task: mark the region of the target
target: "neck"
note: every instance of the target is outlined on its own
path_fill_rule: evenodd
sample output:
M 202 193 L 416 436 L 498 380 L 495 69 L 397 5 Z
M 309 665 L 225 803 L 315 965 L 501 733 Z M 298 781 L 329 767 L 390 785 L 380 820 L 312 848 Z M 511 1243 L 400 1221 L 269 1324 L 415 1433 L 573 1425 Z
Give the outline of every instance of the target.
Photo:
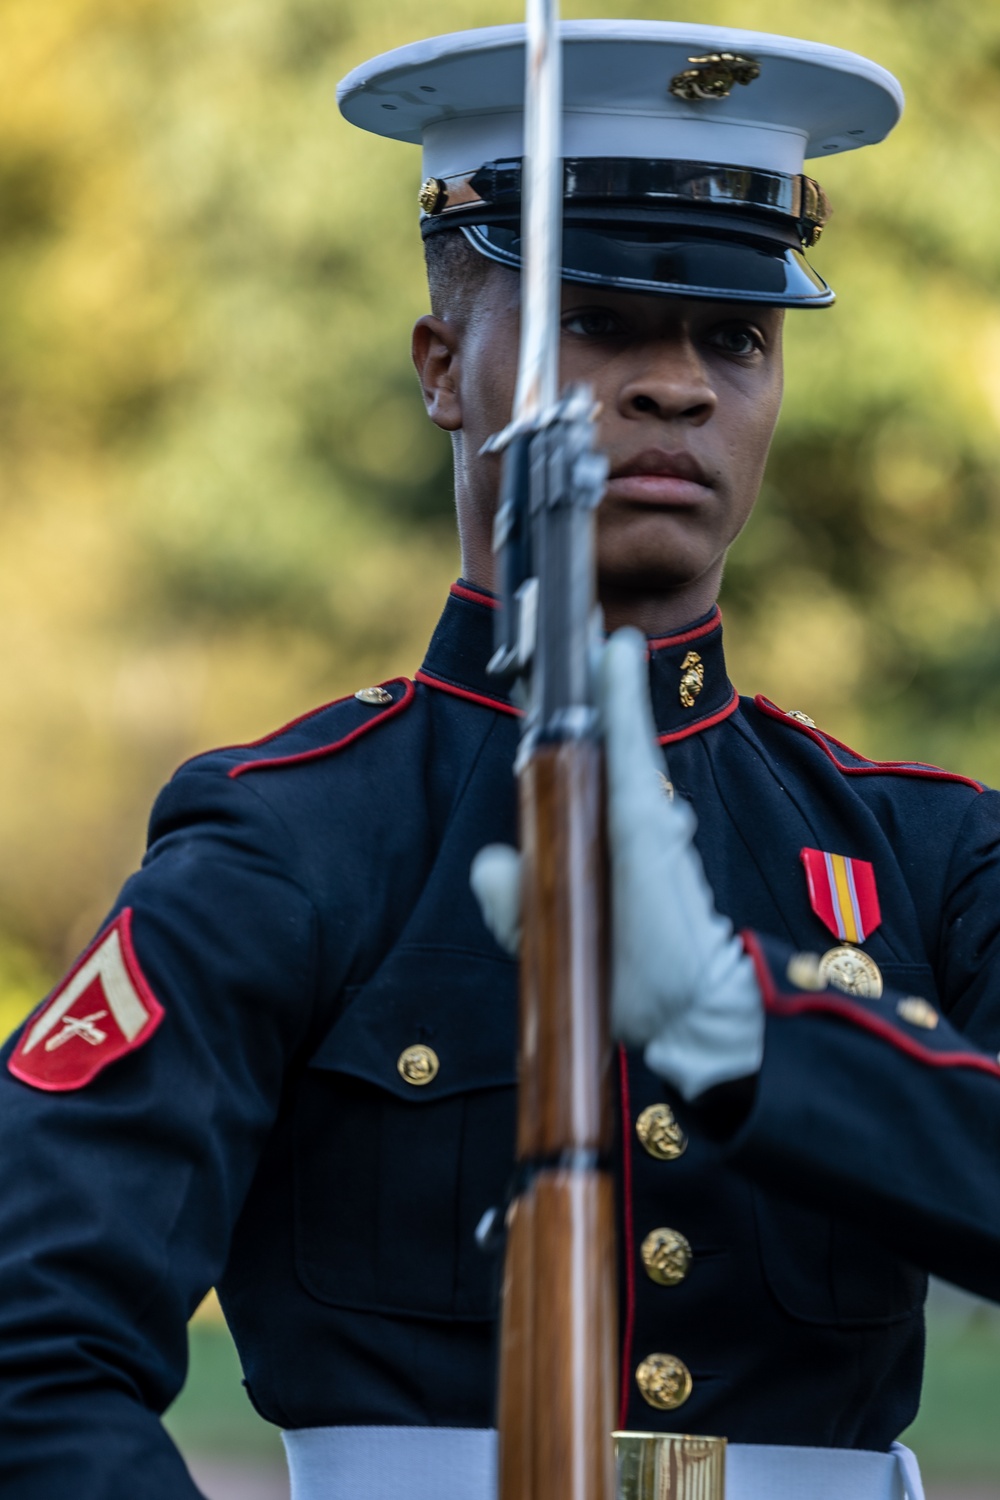
M 648 637 L 653 638 L 669 635 L 708 613 L 716 603 L 721 579 L 721 566 L 702 577 L 676 587 L 638 586 L 622 586 L 606 579 L 599 581 L 599 595 L 608 634 L 624 626 L 632 626 Z M 492 551 L 463 546 L 462 576 L 473 586 L 493 593 L 497 592 Z
M 674 588 L 637 588 L 617 586 L 605 579 L 599 580 L 599 595 L 604 614 L 606 628 L 609 634 L 624 626 L 633 626 L 649 638 L 668 635 L 707 614 L 717 602 L 721 578 L 713 573 Z

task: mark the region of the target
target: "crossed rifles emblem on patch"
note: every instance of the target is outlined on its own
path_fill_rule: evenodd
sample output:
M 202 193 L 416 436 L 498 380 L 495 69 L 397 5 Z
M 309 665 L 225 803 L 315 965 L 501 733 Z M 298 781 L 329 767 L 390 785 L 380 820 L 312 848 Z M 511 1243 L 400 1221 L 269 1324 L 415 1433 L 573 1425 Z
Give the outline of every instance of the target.
M 108 1016 L 108 1010 L 102 1009 L 83 1017 L 65 1015 L 61 1022 L 62 1029 L 51 1036 L 45 1043 L 45 1051 L 50 1052 L 76 1037 L 95 1047 L 107 1040 L 107 1032 L 99 1028 L 95 1023 Z

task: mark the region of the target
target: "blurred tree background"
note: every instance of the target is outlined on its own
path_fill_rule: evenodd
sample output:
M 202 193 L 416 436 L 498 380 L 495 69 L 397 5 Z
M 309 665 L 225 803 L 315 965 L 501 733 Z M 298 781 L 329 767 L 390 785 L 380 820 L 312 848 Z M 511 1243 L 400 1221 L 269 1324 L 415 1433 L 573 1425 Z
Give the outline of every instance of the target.
M 415 206 L 419 153 L 351 130 L 335 110 L 336 80 L 368 55 L 428 33 L 517 19 L 521 10 L 489 0 L 451 0 L 430 14 L 413 0 L 0 0 L 0 829 L 0 1020 L 11 1025 L 92 932 L 140 849 L 150 799 L 178 760 L 209 744 L 255 737 L 305 707 L 416 665 L 454 571 L 448 443 L 426 422 L 408 359 L 408 324 L 425 308 Z M 1000 782 L 1000 159 L 1000 8 L 962 0 L 844 0 L 835 8 L 782 0 L 708 0 L 671 9 L 670 18 L 786 31 L 866 52 L 899 74 L 911 102 L 900 128 L 885 146 L 813 167 L 835 202 L 835 220 L 813 258 L 841 296 L 837 309 L 789 319 L 787 402 L 761 506 L 732 558 L 724 591 L 734 678 L 742 691 L 762 690 L 875 755 L 926 758 Z M 566 2 L 565 15 L 602 15 L 607 5 Z M 661 9 L 631 2 L 627 14 L 655 18 Z

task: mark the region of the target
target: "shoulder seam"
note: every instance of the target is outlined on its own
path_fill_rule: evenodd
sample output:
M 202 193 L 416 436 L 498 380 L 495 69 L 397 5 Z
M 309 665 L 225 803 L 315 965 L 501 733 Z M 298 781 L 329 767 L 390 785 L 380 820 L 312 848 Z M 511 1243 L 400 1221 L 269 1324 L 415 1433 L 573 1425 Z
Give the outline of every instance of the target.
M 415 674 L 415 680 L 425 686 L 442 691 L 464 700 L 516 717 L 523 717 L 523 710 L 505 700 L 481 694 L 421 667 Z
M 413 700 L 415 691 L 414 683 L 408 678 L 394 678 L 381 685 L 402 685 L 404 690 L 400 698 L 338 739 L 306 750 L 286 755 L 260 758 L 232 766 L 226 774 L 232 780 L 252 771 L 283 768 L 320 759 L 334 754 L 359 738 L 376 726 L 383 724 L 406 709 Z M 232 749 L 251 749 L 272 742 L 288 730 L 295 727 L 327 709 L 350 700 L 351 694 L 299 717 L 272 734 L 244 746 L 228 747 Z
M 831 735 L 806 724 L 780 708 L 763 695 L 756 695 L 753 701 L 756 707 L 767 716 L 805 735 L 814 742 L 841 773 L 847 775 L 892 775 L 907 776 L 917 779 L 941 780 L 968 786 L 980 794 L 986 790 L 985 785 L 969 777 L 924 763 L 895 761 L 873 761 Z M 850 765 L 838 758 L 831 745 L 856 758 L 864 764 Z

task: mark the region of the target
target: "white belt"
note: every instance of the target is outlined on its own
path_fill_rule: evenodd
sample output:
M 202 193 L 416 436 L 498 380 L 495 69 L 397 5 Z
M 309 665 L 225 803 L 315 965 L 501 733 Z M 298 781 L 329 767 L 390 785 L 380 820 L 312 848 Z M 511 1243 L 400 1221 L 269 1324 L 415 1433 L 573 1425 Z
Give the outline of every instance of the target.
M 283 1433 L 291 1480 L 291 1500 L 496 1500 L 496 1434 L 494 1430 L 370 1426 L 300 1429 Z M 726 1462 L 726 1500 L 877 1500 L 925 1500 L 914 1454 L 898 1443 L 889 1454 L 857 1450 L 729 1444 Z

